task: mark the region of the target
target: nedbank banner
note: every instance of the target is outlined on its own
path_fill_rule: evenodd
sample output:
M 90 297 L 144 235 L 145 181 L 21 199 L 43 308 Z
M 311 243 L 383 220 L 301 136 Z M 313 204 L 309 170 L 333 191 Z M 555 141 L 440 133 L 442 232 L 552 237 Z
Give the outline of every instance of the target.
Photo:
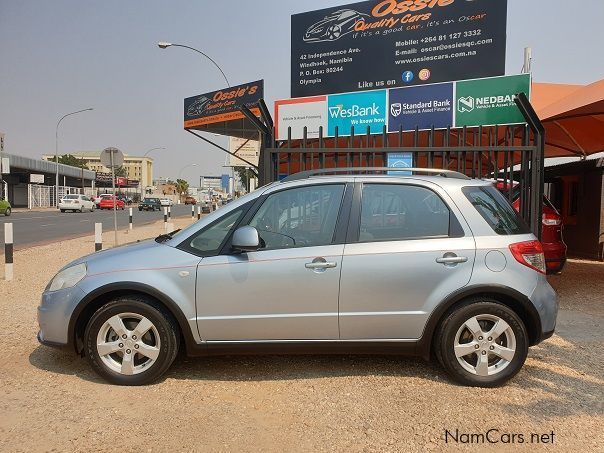
M 325 96 L 275 101 L 276 136 L 278 140 L 287 140 L 290 126 L 292 139 L 302 139 L 305 126 L 308 138 L 318 138 L 320 126 L 325 137 L 334 137 L 337 128 L 338 136 L 350 136 L 353 126 L 355 135 L 366 134 L 368 127 L 372 134 L 382 133 L 385 124 L 389 132 L 420 130 L 443 129 L 450 127 L 501 125 L 524 123 L 524 119 L 514 101 L 514 96 L 522 91 L 530 97 L 531 75 L 523 74 L 401 88 L 329 95 Z

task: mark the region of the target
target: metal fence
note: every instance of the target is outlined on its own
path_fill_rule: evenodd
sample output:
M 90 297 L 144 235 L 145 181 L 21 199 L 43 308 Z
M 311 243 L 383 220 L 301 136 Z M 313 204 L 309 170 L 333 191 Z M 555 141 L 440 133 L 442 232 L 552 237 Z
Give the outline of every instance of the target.
M 350 131 L 340 131 L 336 126 L 333 137 L 325 137 L 322 127 L 312 139 L 304 127 L 302 139 L 292 139 L 292 129 L 288 129 L 288 139 L 281 141 L 273 140 L 274 132 L 261 152 L 260 172 L 264 183 L 276 181 L 296 172 L 317 169 L 360 167 L 387 167 L 389 153 L 410 153 L 413 157 L 413 167 L 456 170 L 470 177 L 497 180 L 500 188 L 508 197 L 511 202 L 518 200 L 520 213 L 530 226 L 534 234 L 541 237 L 541 225 L 543 190 L 544 135 L 541 123 L 525 96 L 520 93 L 516 102 L 528 124 L 505 126 L 488 126 L 423 130 L 388 132 L 385 125 L 381 134 L 372 134 L 369 127 L 361 131 L 352 127 Z
M 55 186 L 46 186 L 44 185 L 28 184 L 28 209 L 53 207 L 56 205 L 55 190 Z M 59 199 L 70 194 L 77 194 L 92 195 L 93 189 L 88 188 L 84 189 L 75 187 L 63 186 L 59 186 L 58 191 Z

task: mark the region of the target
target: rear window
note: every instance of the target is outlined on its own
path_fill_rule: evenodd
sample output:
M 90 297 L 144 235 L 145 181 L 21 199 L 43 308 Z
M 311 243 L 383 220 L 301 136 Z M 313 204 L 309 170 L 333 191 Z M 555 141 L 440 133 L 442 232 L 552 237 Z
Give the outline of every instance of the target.
M 502 194 L 494 187 L 466 187 L 462 189 L 465 195 L 472 204 L 498 235 L 509 235 L 526 234 L 530 232 L 529 228 L 523 220 Z
M 79 195 L 68 195 L 63 198 L 67 199 L 79 199 Z

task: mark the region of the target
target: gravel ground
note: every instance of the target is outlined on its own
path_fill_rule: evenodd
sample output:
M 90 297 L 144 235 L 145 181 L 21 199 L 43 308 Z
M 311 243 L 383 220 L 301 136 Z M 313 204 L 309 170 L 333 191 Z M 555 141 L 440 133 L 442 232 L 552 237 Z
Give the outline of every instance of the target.
M 508 386 L 496 390 L 472 389 L 453 385 L 438 366 L 417 360 L 388 357 L 243 357 L 199 359 L 178 358 L 164 380 L 152 386 L 133 388 L 110 386 L 98 378 L 83 359 L 37 344 L 36 305 L 46 283 L 64 263 L 93 250 L 92 237 L 17 251 L 14 282 L 0 282 L 0 344 L 4 359 L 0 363 L 0 451 L 402 451 L 508 451 L 513 450 L 604 451 L 603 360 L 604 264 L 571 260 L 563 275 L 551 279 L 561 298 L 562 308 L 557 335 L 531 350 L 525 367 Z M 525 442 L 490 445 L 463 443 L 465 434 L 485 433 L 490 428 L 497 439 L 508 440 L 503 434 L 522 434 Z M 162 232 L 159 224 L 121 233 L 121 242 L 149 237 Z M 554 432 L 553 443 L 531 444 L 531 434 L 548 435 Z M 458 443 L 445 432 L 460 436 Z M 175 221 L 177 228 L 186 221 Z

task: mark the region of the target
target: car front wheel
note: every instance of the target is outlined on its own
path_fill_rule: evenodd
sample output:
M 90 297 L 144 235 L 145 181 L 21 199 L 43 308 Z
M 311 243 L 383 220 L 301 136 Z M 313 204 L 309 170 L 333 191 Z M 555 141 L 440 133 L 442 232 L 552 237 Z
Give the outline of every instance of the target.
M 528 352 L 528 336 L 524 324 L 514 311 L 492 299 L 486 298 L 470 299 L 451 312 L 443 322 L 437 336 L 435 346 L 439 360 L 450 375 L 456 380 L 464 385 L 482 387 L 494 387 L 502 385 L 518 373 L 525 362 Z
M 116 299 L 103 306 L 92 316 L 85 330 L 85 353 L 93 368 L 105 379 L 113 384 L 126 385 L 145 385 L 159 379 L 168 369 L 176 357 L 178 350 L 178 337 L 176 324 L 171 315 L 156 302 L 141 297 L 129 296 Z
M 7 207 L 4 213 L 4 215 L 8 217 L 9 216 L 11 215 L 11 208 L 9 207 Z

